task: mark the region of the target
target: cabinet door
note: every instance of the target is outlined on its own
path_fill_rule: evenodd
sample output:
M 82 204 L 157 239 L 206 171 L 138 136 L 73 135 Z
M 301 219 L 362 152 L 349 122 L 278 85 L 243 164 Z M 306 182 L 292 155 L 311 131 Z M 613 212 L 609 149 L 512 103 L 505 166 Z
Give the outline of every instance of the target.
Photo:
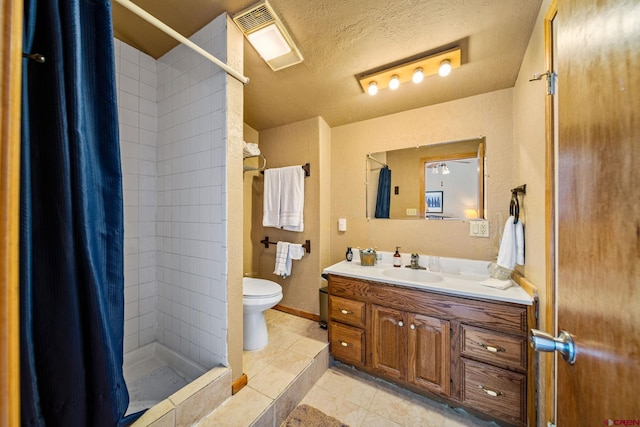
M 406 376 L 406 345 L 405 341 L 406 331 L 401 311 L 374 305 L 372 305 L 372 367 L 380 371 L 384 374 L 392 378 L 405 380 Z
M 436 318 L 417 314 L 408 314 L 408 381 L 424 389 L 448 396 L 450 392 L 450 322 Z

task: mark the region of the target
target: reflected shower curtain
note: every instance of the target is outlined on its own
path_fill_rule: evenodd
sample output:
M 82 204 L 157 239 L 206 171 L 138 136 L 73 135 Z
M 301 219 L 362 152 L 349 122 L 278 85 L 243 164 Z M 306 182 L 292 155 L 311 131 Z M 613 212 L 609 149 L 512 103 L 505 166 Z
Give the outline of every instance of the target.
M 389 218 L 390 210 L 391 181 L 391 170 L 385 165 L 380 171 L 379 178 L 377 196 L 376 201 L 375 218 Z
M 114 426 L 127 423 L 122 419 L 128 404 L 128 395 L 122 372 L 124 299 L 123 290 L 123 214 L 111 10 L 110 0 L 25 0 L 24 52 L 44 54 L 45 64 L 23 59 L 22 155 L 21 164 L 21 307 L 21 386 L 22 426 Z

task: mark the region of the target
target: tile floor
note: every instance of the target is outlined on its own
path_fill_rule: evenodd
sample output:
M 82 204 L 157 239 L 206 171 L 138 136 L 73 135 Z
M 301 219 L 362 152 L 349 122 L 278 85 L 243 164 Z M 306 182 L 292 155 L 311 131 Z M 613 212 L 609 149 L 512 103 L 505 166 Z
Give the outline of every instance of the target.
M 450 427 L 473 426 L 493 426 L 497 424 L 480 420 L 462 411 L 454 409 L 365 374 L 339 363 L 334 363 L 320 377 L 300 401 L 314 407 L 352 427 L 401 426 Z M 267 347 L 259 351 L 245 352 L 243 357 L 244 369 L 249 378 L 249 384 L 230 400 L 243 404 L 236 408 L 248 415 L 244 425 L 268 425 L 256 421 L 256 412 L 246 407 L 253 400 L 260 406 L 264 404 L 260 402 L 276 398 L 318 352 L 326 347 L 327 331 L 320 328 L 317 323 L 275 310 L 268 310 L 266 314 L 270 341 Z M 237 420 L 237 425 L 242 425 L 243 421 Z

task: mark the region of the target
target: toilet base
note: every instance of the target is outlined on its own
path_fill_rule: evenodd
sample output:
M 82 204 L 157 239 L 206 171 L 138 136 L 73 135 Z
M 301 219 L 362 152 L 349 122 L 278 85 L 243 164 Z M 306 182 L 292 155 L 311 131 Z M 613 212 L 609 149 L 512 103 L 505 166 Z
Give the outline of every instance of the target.
M 246 351 L 258 350 L 264 348 L 268 343 L 268 334 L 265 316 L 263 311 L 256 312 L 243 314 L 243 349 Z

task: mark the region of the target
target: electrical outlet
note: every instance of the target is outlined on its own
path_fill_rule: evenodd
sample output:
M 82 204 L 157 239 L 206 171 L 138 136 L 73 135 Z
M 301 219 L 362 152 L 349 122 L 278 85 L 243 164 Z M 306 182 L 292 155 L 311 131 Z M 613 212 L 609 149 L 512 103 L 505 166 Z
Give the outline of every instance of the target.
M 406 216 L 416 216 L 417 214 L 417 209 L 415 208 L 407 208 L 406 211 Z
M 470 223 L 470 236 L 477 237 L 489 237 L 489 224 L 487 220 L 471 220 Z

